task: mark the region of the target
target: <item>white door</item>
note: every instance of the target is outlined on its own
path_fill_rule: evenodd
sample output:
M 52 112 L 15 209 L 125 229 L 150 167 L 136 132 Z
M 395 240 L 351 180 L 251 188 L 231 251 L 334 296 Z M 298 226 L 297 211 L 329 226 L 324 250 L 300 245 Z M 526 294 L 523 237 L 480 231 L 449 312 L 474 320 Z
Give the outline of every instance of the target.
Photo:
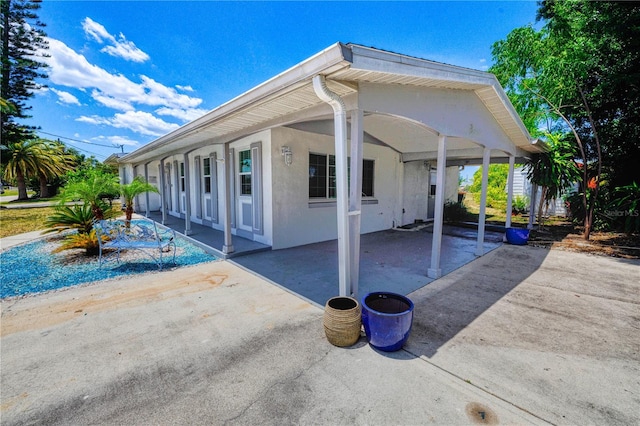
M 170 164 L 165 164 L 164 190 L 165 209 L 168 211 L 172 211 L 172 205 L 171 182 L 171 168 Z
M 186 195 L 185 172 L 185 163 L 180 161 L 179 166 L 179 193 L 180 205 L 177 210 L 178 213 L 186 212 Z
M 237 192 L 238 196 L 237 213 L 237 229 L 251 234 L 253 233 L 252 180 L 252 163 L 251 150 L 238 151 L 238 181 Z
M 203 219 L 208 220 L 212 220 L 212 212 L 211 197 L 212 181 L 211 176 L 212 174 L 211 159 L 208 157 L 202 159 L 202 182 L 201 186 L 202 190 L 202 209 Z

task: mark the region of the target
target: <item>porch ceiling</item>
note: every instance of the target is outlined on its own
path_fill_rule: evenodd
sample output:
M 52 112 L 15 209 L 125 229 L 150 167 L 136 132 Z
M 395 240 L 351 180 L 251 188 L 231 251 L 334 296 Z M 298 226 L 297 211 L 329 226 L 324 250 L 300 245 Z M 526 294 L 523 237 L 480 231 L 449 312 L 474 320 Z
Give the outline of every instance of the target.
M 483 72 L 456 67 L 354 45 L 345 45 L 338 43 L 315 56 L 172 132 L 121 158 L 120 162 L 141 163 L 188 151 L 201 146 L 225 143 L 264 129 L 298 122 L 304 112 L 324 104 L 316 95 L 311 82 L 314 75 L 325 74 L 328 88 L 342 97 L 356 93 L 359 83 L 371 83 L 474 91 L 516 146 L 527 151 L 537 150 L 531 143 L 527 132 L 492 75 Z M 365 131 L 401 152 L 425 152 L 425 145 L 437 144 L 437 136 L 410 122 L 380 115 L 365 117 Z M 459 140 L 461 148 L 476 148 L 472 141 Z

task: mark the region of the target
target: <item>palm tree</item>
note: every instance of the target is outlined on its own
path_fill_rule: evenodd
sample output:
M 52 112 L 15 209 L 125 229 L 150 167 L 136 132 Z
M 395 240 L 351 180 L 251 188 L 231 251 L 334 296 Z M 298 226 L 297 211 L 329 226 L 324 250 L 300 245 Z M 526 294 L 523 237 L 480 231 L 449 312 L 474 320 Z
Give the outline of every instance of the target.
M 125 213 L 126 218 L 125 222 L 128 226 L 132 218 L 132 215 L 134 211 L 134 198 L 139 195 L 148 192 L 159 193 L 158 189 L 144 180 L 141 176 L 136 176 L 131 183 L 120 185 L 120 194 L 124 197 L 124 201 L 126 206 Z
M 80 199 L 91 206 L 91 210 L 96 220 L 101 220 L 105 219 L 105 215 L 110 209 L 110 204 L 105 200 L 116 197 L 119 193 L 118 176 L 93 169 L 80 179 L 71 181 L 63 188 L 60 199 L 62 205 L 66 202 Z
M 21 141 L 9 144 L 7 148 L 8 154 L 8 158 L 4 172 L 4 178 L 7 180 L 15 180 L 18 190 L 18 200 L 27 200 L 28 198 L 26 181 L 31 177 L 37 176 L 41 170 L 49 171 L 50 167 L 48 163 L 42 160 L 46 157 L 44 145 L 41 140 L 35 139 L 26 139 Z
M 565 190 L 580 179 L 580 171 L 575 161 L 576 153 L 575 145 L 563 138 L 564 135 L 558 134 L 546 133 L 547 143 L 550 148 L 547 152 L 534 156 L 532 160 L 525 164 L 525 170 L 527 173 L 527 178 L 533 183 L 541 186 L 542 190 L 538 212 L 538 224 L 542 227 L 543 205 L 548 205 L 552 200 L 556 199 L 563 194 Z
M 48 184 L 50 180 L 61 176 L 68 171 L 74 170 L 73 169 L 75 161 L 73 156 L 67 152 L 65 147 L 61 142 L 42 141 L 46 145 L 45 158 L 41 159 L 50 166 L 46 168 L 42 168 L 38 171 L 38 175 L 40 187 L 40 198 L 48 198 L 54 195 L 49 193 L 49 188 Z

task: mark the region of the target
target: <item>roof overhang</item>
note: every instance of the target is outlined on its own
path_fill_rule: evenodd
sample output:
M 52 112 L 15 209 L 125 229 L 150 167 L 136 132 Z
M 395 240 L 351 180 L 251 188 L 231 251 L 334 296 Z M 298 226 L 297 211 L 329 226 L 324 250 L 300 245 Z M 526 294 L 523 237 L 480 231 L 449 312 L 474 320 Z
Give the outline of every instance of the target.
M 370 83 L 472 91 L 476 94 L 517 149 L 526 152 L 537 152 L 541 149 L 533 143 L 527 131 L 495 77 L 490 73 L 430 61 L 352 44 L 336 43 L 328 48 L 194 120 L 134 151 L 119 158 L 119 163 L 142 163 L 189 151 L 207 145 L 225 143 L 268 128 L 293 124 L 300 121 L 305 111 L 327 107 L 313 91 L 312 80 L 315 75 L 324 75 L 329 89 L 342 97 L 357 94 L 359 83 Z

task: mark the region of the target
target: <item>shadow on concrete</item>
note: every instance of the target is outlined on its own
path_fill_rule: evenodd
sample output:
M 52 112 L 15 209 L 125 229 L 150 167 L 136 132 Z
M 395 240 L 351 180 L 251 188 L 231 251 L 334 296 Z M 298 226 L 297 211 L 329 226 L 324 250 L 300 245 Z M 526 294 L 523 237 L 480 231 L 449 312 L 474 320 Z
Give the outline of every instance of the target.
M 497 250 L 456 271 L 443 279 L 409 295 L 415 306 L 412 332 L 406 347 L 411 352 L 419 356 L 423 355 L 430 358 L 444 345 L 506 295 L 511 292 L 538 269 L 548 254 L 548 250 L 528 250 L 527 247 L 505 245 Z

